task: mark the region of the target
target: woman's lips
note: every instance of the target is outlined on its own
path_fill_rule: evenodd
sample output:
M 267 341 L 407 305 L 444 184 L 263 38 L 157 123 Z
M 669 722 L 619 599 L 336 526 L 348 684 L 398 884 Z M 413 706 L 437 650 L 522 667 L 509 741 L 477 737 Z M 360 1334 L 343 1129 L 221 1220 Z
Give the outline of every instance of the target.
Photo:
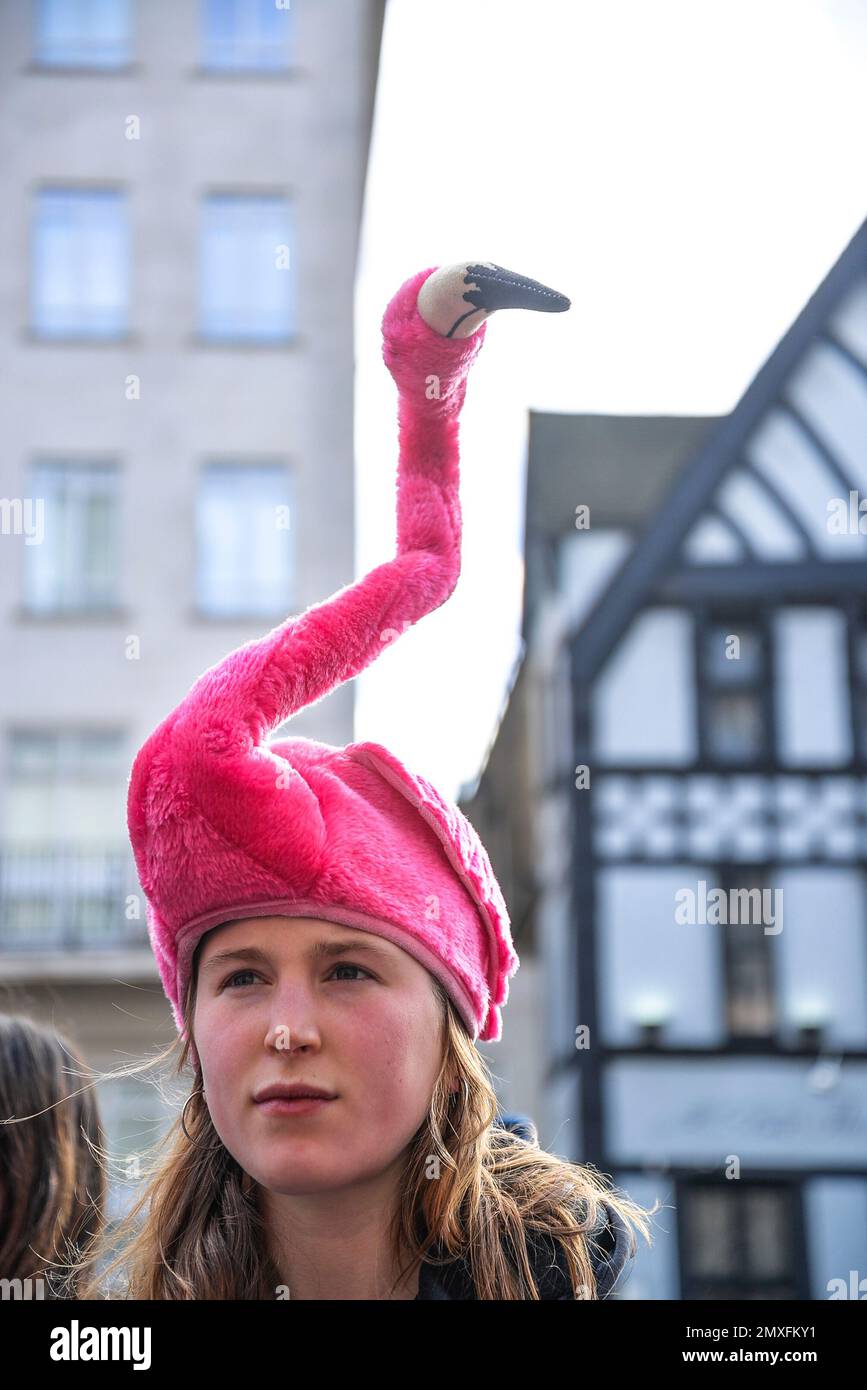
M 303 1097 L 292 1099 L 281 1097 L 270 1099 L 257 1103 L 258 1108 L 266 1114 L 276 1116 L 301 1116 L 315 1113 L 333 1102 L 335 1098 Z

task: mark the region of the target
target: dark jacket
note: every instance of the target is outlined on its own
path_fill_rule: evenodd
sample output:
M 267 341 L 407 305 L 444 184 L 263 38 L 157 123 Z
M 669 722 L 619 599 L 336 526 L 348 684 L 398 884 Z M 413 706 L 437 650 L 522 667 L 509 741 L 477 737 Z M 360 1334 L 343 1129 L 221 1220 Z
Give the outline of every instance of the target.
M 591 1247 L 591 1261 L 597 1283 L 597 1298 L 608 1298 L 613 1291 L 620 1292 L 628 1277 L 630 1230 L 610 1203 L 603 1202 L 604 1217 L 594 1231 L 593 1239 L 602 1249 Z M 553 1238 L 528 1231 L 528 1247 L 534 1276 L 542 1300 L 575 1301 L 574 1294 L 562 1245 Z M 459 1258 L 443 1266 L 423 1262 L 420 1268 L 418 1300 L 476 1300 L 476 1295 L 465 1259 Z M 526 1138 L 536 1139 L 535 1127 L 526 1117 L 505 1115 L 498 1117 L 499 1122 Z M 430 1255 L 441 1258 L 444 1252 L 435 1246 Z

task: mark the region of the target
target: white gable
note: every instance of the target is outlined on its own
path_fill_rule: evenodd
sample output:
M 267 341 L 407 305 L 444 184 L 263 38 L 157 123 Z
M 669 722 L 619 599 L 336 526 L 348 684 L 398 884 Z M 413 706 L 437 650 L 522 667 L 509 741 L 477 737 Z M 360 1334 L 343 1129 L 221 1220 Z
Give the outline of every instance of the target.
M 812 557 L 827 562 L 867 559 L 867 276 L 858 278 L 828 322 L 827 335 L 818 335 L 810 344 L 780 394 L 751 434 L 715 491 L 710 505 L 694 524 L 684 542 L 684 555 L 690 564 L 738 563 L 748 559 L 766 562 L 802 562 Z

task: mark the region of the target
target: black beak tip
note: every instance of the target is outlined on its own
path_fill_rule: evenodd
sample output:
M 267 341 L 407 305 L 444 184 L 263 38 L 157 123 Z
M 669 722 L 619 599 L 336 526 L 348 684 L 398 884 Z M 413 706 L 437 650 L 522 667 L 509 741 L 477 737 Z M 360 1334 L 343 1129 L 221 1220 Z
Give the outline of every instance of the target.
M 572 306 L 569 298 L 538 281 L 511 271 L 495 263 L 468 265 L 467 280 L 473 279 L 476 289 L 465 294 L 464 299 L 490 311 L 506 308 L 520 308 L 544 312 L 564 312 Z
M 504 293 L 500 307 L 514 307 L 550 313 L 566 312 L 572 306 L 569 298 L 537 282 L 526 285 L 516 286 L 511 295 Z
M 571 308 L 571 302 L 568 297 L 537 282 L 532 282 L 527 288 L 523 306 L 545 312 L 563 312 Z

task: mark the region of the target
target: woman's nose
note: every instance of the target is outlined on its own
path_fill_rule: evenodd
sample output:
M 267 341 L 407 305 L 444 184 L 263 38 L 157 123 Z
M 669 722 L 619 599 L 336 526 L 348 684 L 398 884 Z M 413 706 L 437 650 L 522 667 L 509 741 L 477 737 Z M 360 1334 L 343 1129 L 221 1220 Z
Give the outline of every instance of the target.
M 302 1020 L 300 1014 L 293 1020 L 288 1010 L 283 1010 L 283 1016 L 270 1024 L 265 1037 L 265 1046 L 279 1052 L 293 1051 L 303 1047 L 317 1047 L 319 1043 L 319 1032 L 312 1019 Z

